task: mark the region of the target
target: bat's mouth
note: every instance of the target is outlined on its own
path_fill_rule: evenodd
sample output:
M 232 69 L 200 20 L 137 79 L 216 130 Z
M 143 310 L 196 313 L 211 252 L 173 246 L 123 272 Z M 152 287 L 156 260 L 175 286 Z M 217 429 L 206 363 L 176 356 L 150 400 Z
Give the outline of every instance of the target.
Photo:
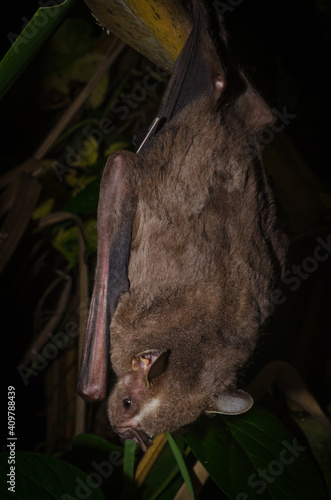
M 145 453 L 152 444 L 154 440 L 144 432 L 145 431 L 135 429 L 131 427 L 127 428 L 121 427 L 115 427 L 114 430 L 119 436 L 125 439 L 128 439 L 137 443 L 141 448 Z

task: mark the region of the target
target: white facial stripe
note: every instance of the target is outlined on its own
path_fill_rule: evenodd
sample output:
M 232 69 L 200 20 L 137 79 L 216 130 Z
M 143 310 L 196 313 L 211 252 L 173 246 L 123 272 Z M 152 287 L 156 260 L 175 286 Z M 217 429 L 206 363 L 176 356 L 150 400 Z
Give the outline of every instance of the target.
M 135 418 L 138 422 L 142 422 L 143 419 L 149 414 L 155 411 L 160 405 L 160 400 L 157 398 L 153 398 L 150 402 L 145 404 L 141 410 Z

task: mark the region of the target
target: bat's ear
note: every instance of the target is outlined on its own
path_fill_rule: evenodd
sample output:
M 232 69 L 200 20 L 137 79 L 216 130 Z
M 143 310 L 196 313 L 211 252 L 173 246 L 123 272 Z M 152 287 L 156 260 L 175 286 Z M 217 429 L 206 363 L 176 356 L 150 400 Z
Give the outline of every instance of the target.
M 243 413 L 249 410 L 252 406 L 254 402 L 253 398 L 246 392 L 242 390 L 236 389 L 238 390 L 229 390 L 225 391 L 218 395 L 213 402 L 212 407 L 205 411 L 205 413 L 217 413 L 231 415 L 235 415 Z
M 167 366 L 170 352 L 169 350 L 148 350 L 143 352 L 136 355 L 132 361 L 132 370 L 135 371 L 139 370 L 143 373 L 143 377 L 144 385 L 148 388 L 152 379 L 162 374 L 165 370 Z

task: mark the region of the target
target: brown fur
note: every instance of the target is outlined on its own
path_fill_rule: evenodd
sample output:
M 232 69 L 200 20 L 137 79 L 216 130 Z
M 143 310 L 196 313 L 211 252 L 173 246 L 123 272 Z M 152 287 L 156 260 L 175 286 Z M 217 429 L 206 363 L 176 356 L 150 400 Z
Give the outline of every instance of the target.
M 134 223 L 129 265 L 130 290 L 121 297 L 111 325 L 111 363 L 119 378 L 130 372 L 132 360 L 136 354 L 149 349 L 167 349 L 171 351 L 167 369 L 145 390 L 142 405 L 158 395 L 163 404 L 144 421 L 144 429 L 149 436 L 165 431 L 172 431 L 195 420 L 203 411 L 213 407 L 213 399 L 224 390 L 234 385 L 237 371 L 252 353 L 260 326 L 267 314 L 271 290 L 283 266 L 285 256 L 283 238 L 276 229 L 274 209 L 261 162 L 255 137 L 248 133 L 247 127 L 236 110 L 228 114 L 225 126 L 214 102 L 202 99 L 184 109 L 155 140 L 149 156 L 137 165 L 137 189 L 139 196 Z M 128 413 L 121 404 L 123 390 L 120 395 L 115 392 L 110 398 L 110 418 L 115 426 Z M 137 384 L 125 389 L 132 399 L 140 386 Z
M 241 413 L 251 406 L 253 398 L 236 388 L 237 373 L 253 352 L 260 326 L 268 315 L 271 292 L 283 269 L 285 257 L 285 241 L 276 226 L 275 211 L 259 152 L 257 132 L 273 121 L 272 113 L 242 74 L 226 61 L 224 42 L 216 52 L 207 31 L 207 25 L 198 1 L 194 0 L 195 26 L 179 58 L 161 105 L 159 115 L 165 123 L 138 153 L 120 152 L 109 158 L 102 178 L 98 216 L 98 261 L 94 292 L 86 334 L 78 391 L 88 400 L 102 399 L 105 395 L 110 324 L 111 364 L 118 378 L 109 400 L 109 417 L 115 431 L 123 437 L 136 440 L 145 450 L 159 432 L 174 431 L 195 421 L 202 412 Z M 194 46 L 194 59 L 189 55 Z

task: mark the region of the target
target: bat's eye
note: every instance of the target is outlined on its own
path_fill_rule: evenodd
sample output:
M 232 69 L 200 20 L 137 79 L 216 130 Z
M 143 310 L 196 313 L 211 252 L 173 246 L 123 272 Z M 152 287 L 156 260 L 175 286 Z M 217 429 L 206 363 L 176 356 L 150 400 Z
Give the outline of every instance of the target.
M 131 398 L 128 397 L 123 400 L 123 405 L 125 408 L 129 408 L 131 405 Z

